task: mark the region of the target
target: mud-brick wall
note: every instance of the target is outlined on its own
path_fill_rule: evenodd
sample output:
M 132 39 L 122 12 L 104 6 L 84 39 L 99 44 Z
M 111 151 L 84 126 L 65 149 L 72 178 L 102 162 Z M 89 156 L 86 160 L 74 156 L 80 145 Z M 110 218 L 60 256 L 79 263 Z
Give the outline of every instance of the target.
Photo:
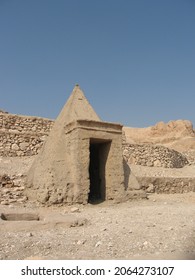
M 149 193 L 168 193 L 166 194 L 174 193 L 178 193 L 195 192 L 195 178 L 184 178 L 158 177 L 159 178 L 153 177 L 139 177 L 137 178 L 143 190 L 144 190 Z
M 22 116 L 0 113 L 0 156 L 28 156 L 35 155 L 38 153 L 50 131 L 53 125 L 53 121 L 52 120 L 35 117 Z

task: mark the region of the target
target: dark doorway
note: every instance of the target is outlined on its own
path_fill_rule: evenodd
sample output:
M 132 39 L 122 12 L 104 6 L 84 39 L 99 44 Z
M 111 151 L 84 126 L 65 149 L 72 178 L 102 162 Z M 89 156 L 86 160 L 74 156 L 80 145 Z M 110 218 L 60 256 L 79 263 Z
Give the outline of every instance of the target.
M 104 142 L 100 140 L 96 139 L 91 139 L 90 142 L 90 160 L 89 169 L 90 185 L 90 189 L 89 193 L 88 202 L 92 203 L 96 203 L 104 201 L 106 197 L 106 179 L 105 177 L 106 163 L 110 147 L 111 141 Z

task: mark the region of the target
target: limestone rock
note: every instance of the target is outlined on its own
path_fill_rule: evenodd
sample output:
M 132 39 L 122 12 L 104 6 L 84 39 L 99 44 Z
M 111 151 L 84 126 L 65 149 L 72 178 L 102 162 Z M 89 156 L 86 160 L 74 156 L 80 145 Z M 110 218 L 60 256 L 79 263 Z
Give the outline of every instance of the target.
M 19 146 L 16 144 L 14 144 L 13 143 L 12 148 L 14 151 L 18 151 L 19 150 Z
M 73 207 L 70 209 L 71 213 L 76 213 L 80 212 L 79 208 L 77 207 Z
M 150 193 L 154 193 L 155 191 L 155 186 L 153 184 L 149 184 L 148 189 L 147 187 L 147 192 Z
M 39 216 L 37 214 L 31 213 L 2 213 L 1 215 L 1 219 L 9 221 L 28 221 L 39 220 Z
M 22 151 L 25 150 L 26 150 L 27 147 L 29 147 L 29 143 L 25 142 L 21 143 L 20 142 L 19 146 Z
M 95 248 L 100 247 L 98 246 L 102 245 L 102 243 L 103 242 L 99 241 L 95 244 Z
M 183 152 L 190 149 L 195 149 L 195 131 L 191 122 L 187 120 L 174 120 L 176 121 L 171 121 L 167 123 L 160 122 L 153 126 L 144 128 L 138 128 L 124 127 L 123 130 L 125 135 L 126 143 L 133 144 L 147 144 L 162 145 L 180 152 Z

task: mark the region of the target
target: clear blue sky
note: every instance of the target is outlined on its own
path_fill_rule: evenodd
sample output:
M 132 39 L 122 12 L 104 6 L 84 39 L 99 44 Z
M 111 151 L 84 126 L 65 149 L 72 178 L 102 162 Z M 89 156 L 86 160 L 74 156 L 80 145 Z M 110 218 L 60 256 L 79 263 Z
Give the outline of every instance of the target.
M 195 0 L 0 0 L 0 108 L 16 114 L 33 115 L 51 118 L 56 118 L 76 83 L 80 85 L 86 96 L 103 121 L 118 122 L 128 126 L 141 127 L 149 126 L 161 121 L 168 122 L 169 120 L 188 119 L 192 121 L 195 127 Z

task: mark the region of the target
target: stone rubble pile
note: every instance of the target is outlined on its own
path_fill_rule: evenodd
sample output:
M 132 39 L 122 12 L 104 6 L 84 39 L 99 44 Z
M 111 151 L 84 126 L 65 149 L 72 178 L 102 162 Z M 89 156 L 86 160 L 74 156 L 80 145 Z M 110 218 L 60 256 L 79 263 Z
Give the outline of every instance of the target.
M 140 144 L 124 144 L 123 147 L 123 155 L 126 161 L 130 164 L 140 165 L 144 166 L 153 167 L 176 168 L 181 168 L 188 164 L 188 161 L 186 157 L 180 153 L 172 149 L 167 148 L 163 146 L 158 145 Z
M 141 186 L 142 190 L 146 191 L 148 193 L 164 193 L 169 194 L 180 193 L 195 192 L 195 178 L 183 178 L 157 177 L 159 178 L 151 177 L 139 177 L 137 178 Z
M 0 178 L 0 204 L 3 205 L 9 205 L 15 203 L 24 203 L 27 199 L 27 198 L 23 193 L 24 189 L 22 177 L 24 177 L 22 175 L 12 176 L 5 175 L 1 175 Z

